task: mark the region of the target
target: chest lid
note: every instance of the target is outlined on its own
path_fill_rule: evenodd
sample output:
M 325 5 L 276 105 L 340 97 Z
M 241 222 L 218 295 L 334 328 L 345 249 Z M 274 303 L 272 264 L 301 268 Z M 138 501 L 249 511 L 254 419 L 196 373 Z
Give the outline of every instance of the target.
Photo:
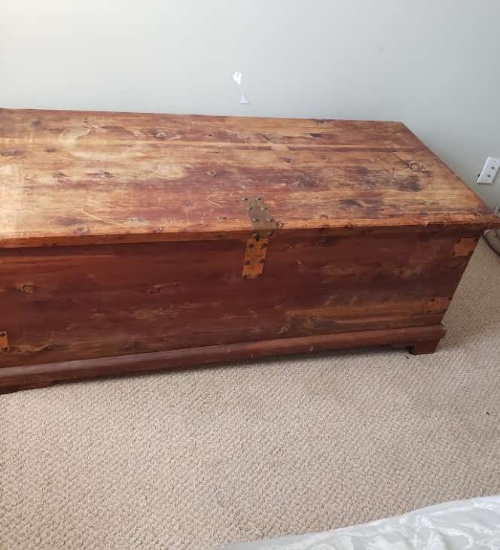
M 439 229 L 444 227 L 476 229 L 499 226 L 499 219 L 428 149 L 402 123 L 260 118 L 0 109 L 0 247 L 230 238 L 248 236 L 260 221 L 282 232 L 337 234 L 344 231 Z M 264 200 L 266 216 L 256 223 L 248 209 L 249 201 Z

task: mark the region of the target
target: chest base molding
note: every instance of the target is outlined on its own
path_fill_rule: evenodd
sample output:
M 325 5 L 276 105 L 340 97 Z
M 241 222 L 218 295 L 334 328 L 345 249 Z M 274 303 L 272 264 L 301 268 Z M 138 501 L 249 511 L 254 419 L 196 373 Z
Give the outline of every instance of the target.
M 55 383 L 80 379 L 149 372 L 171 369 L 180 369 L 233 361 L 250 360 L 264 357 L 303 353 L 312 353 L 327 350 L 339 350 L 363 347 L 378 347 L 409 348 L 414 355 L 434 352 L 440 340 L 446 333 L 442 325 L 430 326 L 363 331 L 321 335 L 208 346 L 139 354 L 41 364 L 37 365 L 0 368 L 0 393 L 7 393 L 21 390 L 45 387 Z M 335 369 L 335 361 L 333 357 L 331 367 Z

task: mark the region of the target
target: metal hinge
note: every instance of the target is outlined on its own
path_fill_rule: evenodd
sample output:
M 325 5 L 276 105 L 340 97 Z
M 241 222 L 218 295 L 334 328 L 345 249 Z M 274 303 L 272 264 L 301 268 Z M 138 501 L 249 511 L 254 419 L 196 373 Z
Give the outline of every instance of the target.
M 454 245 L 452 251 L 452 255 L 455 257 L 463 257 L 471 255 L 475 249 L 479 238 L 460 238 Z
M 257 197 L 251 198 L 245 197 L 241 200 L 245 202 L 248 214 L 253 227 L 253 232 L 252 237 L 247 240 L 243 266 L 242 276 L 245 278 L 256 278 L 262 275 L 265 263 L 266 256 L 269 245 L 269 239 L 273 237 L 279 225 L 269 211 L 262 197 Z
M 0 331 L 0 352 L 9 352 L 10 350 L 9 342 L 7 332 L 3 331 Z

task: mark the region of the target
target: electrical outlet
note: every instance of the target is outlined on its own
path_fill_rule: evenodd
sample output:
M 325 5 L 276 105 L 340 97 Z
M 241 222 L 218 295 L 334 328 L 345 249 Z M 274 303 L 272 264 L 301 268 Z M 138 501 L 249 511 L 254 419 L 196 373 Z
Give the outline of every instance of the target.
M 493 184 L 496 176 L 500 168 L 500 158 L 488 157 L 483 169 L 478 178 L 477 183 L 480 184 Z

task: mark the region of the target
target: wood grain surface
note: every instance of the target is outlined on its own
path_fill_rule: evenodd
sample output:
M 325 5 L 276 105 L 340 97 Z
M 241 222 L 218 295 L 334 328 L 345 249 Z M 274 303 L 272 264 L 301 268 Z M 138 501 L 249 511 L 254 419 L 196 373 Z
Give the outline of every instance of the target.
M 444 332 L 440 324 L 484 227 L 500 227 L 500 220 L 401 123 L 14 110 L 0 110 L 0 303 L 3 313 L 0 328 L 0 386 L 3 390 L 40 385 L 61 379 L 156 369 L 162 359 L 167 368 L 276 353 L 379 344 L 410 345 L 414 353 L 433 353 Z
M 231 361 L 246 360 L 263 357 L 299 353 L 312 353 L 324 350 L 339 350 L 364 346 L 374 347 L 385 346 L 400 347 L 411 346 L 412 353 L 423 354 L 434 351 L 440 339 L 444 336 L 445 332 L 441 326 L 428 326 L 407 328 L 378 330 L 280 339 L 181 349 L 160 352 L 142 353 L 131 355 L 70 361 L 0 369 L 0 394 L 26 389 L 40 388 L 56 382 L 94 377 L 141 373 L 158 370 L 187 368 Z
M 253 279 L 242 278 L 242 265 L 245 254 L 245 241 L 204 241 L 13 249 L 0 249 L 0 300 L 4 313 L 1 329 L 8 333 L 9 353 L 0 353 L 0 367 L 111 356 L 254 341 L 338 333 L 439 325 L 472 253 L 456 253 L 457 237 L 425 233 L 405 236 L 381 235 L 290 239 L 283 235 L 271 240 L 263 276 Z
M 0 111 L 0 247 L 9 247 L 101 243 L 244 238 L 252 228 L 241 198 L 262 195 L 282 232 L 338 234 L 349 231 L 457 230 L 476 230 L 500 225 L 497 217 L 430 151 L 402 123 L 380 122 L 253 118 L 4 109 Z

